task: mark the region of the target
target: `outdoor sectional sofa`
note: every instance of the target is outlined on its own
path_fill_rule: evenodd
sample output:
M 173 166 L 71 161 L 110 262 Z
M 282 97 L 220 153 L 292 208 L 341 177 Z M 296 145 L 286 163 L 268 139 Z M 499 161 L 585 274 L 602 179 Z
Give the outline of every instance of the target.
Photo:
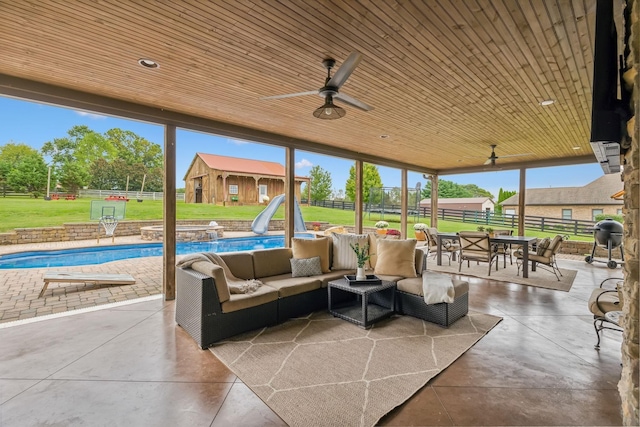
M 293 248 L 281 248 L 219 254 L 233 275 L 240 279 L 259 279 L 263 284 L 256 292 L 235 294 L 229 291 L 222 267 L 200 261 L 187 268 L 177 268 L 177 281 L 176 322 L 190 334 L 201 348 L 207 348 L 216 342 L 241 333 L 273 325 L 319 310 L 326 310 L 328 305 L 327 282 L 355 273 L 355 269 L 335 269 L 328 271 L 326 264 L 321 274 L 305 277 L 293 277 L 291 259 L 304 257 L 309 254 L 296 249 L 303 245 L 321 245 L 320 239 L 309 239 L 296 245 L 295 238 Z M 422 279 L 424 252 L 416 247 L 412 252 L 411 266 L 415 273 L 404 270 L 406 274 L 375 274 L 382 279 L 397 283 L 395 313 L 414 316 L 446 327 L 468 313 L 468 282 L 453 280 L 455 297 L 452 303 L 426 304 L 422 295 L 423 283 Z M 323 237 L 329 249 L 328 265 L 337 265 L 336 253 L 331 244 L 331 237 Z M 372 247 L 376 248 L 376 237 L 370 234 L 367 238 Z M 373 268 L 376 261 L 375 256 L 370 260 Z

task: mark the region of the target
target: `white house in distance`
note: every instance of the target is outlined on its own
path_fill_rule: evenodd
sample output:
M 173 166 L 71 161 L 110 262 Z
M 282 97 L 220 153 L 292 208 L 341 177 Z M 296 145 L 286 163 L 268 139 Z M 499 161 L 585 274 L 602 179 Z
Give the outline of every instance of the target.
M 438 209 L 470 210 L 471 211 L 487 211 L 494 212 L 495 203 L 488 197 L 474 197 L 472 198 L 438 198 Z M 420 208 L 430 208 L 432 199 L 428 198 L 420 201 Z

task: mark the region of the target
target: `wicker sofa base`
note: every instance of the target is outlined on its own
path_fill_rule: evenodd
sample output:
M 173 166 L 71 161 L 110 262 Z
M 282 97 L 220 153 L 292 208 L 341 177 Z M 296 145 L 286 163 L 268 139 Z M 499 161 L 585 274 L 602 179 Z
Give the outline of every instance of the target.
M 468 292 L 456 298 L 453 303 L 440 303 L 427 305 L 422 296 L 417 295 L 396 290 L 396 312 L 400 314 L 413 316 L 442 326 L 447 327 L 468 313 Z
M 277 324 L 278 320 L 278 300 L 234 312 L 226 313 L 221 312 L 217 297 L 213 278 L 192 270 L 176 269 L 177 280 L 181 285 L 176 287 L 176 322 L 190 334 L 202 349 L 206 349 L 216 342 L 249 331 Z
M 283 322 L 291 318 L 299 317 L 319 310 L 327 309 L 328 305 L 327 290 L 326 288 L 320 288 L 316 290 L 303 293 L 282 298 L 278 300 L 278 322 Z

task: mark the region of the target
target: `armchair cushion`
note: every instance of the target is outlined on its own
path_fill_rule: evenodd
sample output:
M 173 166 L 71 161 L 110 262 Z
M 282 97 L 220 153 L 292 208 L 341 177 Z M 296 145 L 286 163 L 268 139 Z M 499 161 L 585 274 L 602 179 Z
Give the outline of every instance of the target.
M 542 257 L 549 246 L 551 242 L 549 237 L 546 237 L 538 241 L 536 249 L 536 254 Z

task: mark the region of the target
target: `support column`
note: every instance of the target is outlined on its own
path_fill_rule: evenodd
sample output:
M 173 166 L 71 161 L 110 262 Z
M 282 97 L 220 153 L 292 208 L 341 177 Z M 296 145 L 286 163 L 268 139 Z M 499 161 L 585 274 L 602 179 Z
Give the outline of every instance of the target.
M 164 162 L 164 185 L 163 208 L 163 293 L 166 301 L 175 300 L 176 290 L 176 269 L 175 265 L 176 253 L 176 127 L 172 125 L 165 125 Z
M 518 203 L 518 236 L 525 236 L 525 198 L 526 176 L 526 169 L 521 167 L 520 172 L 519 182 Z
M 408 207 L 408 173 L 407 169 L 401 169 L 401 227 L 400 225 L 401 238 L 404 239 L 408 238 L 407 229 Z
M 291 247 L 291 240 L 294 236 L 295 200 L 295 149 L 286 146 L 285 151 L 285 232 L 285 247 Z
M 355 218 L 355 234 L 362 234 L 363 230 L 363 187 L 362 189 L 363 181 L 363 162 L 360 160 L 355 160 L 355 206 L 354 212 Z
M 228 177 L 228 173 L 223 171 L 222 176 L 223 198 L 223 206 L 226 206 L 228 191 L 226 183 L 226 178 Z
M 430 175 L 429 179 L 431 180 L 431 192 L 430 207 L 431 211 L 430 220 L 430 226 L 437 229 L 438 219 L 438 175 L 434 175 Z

